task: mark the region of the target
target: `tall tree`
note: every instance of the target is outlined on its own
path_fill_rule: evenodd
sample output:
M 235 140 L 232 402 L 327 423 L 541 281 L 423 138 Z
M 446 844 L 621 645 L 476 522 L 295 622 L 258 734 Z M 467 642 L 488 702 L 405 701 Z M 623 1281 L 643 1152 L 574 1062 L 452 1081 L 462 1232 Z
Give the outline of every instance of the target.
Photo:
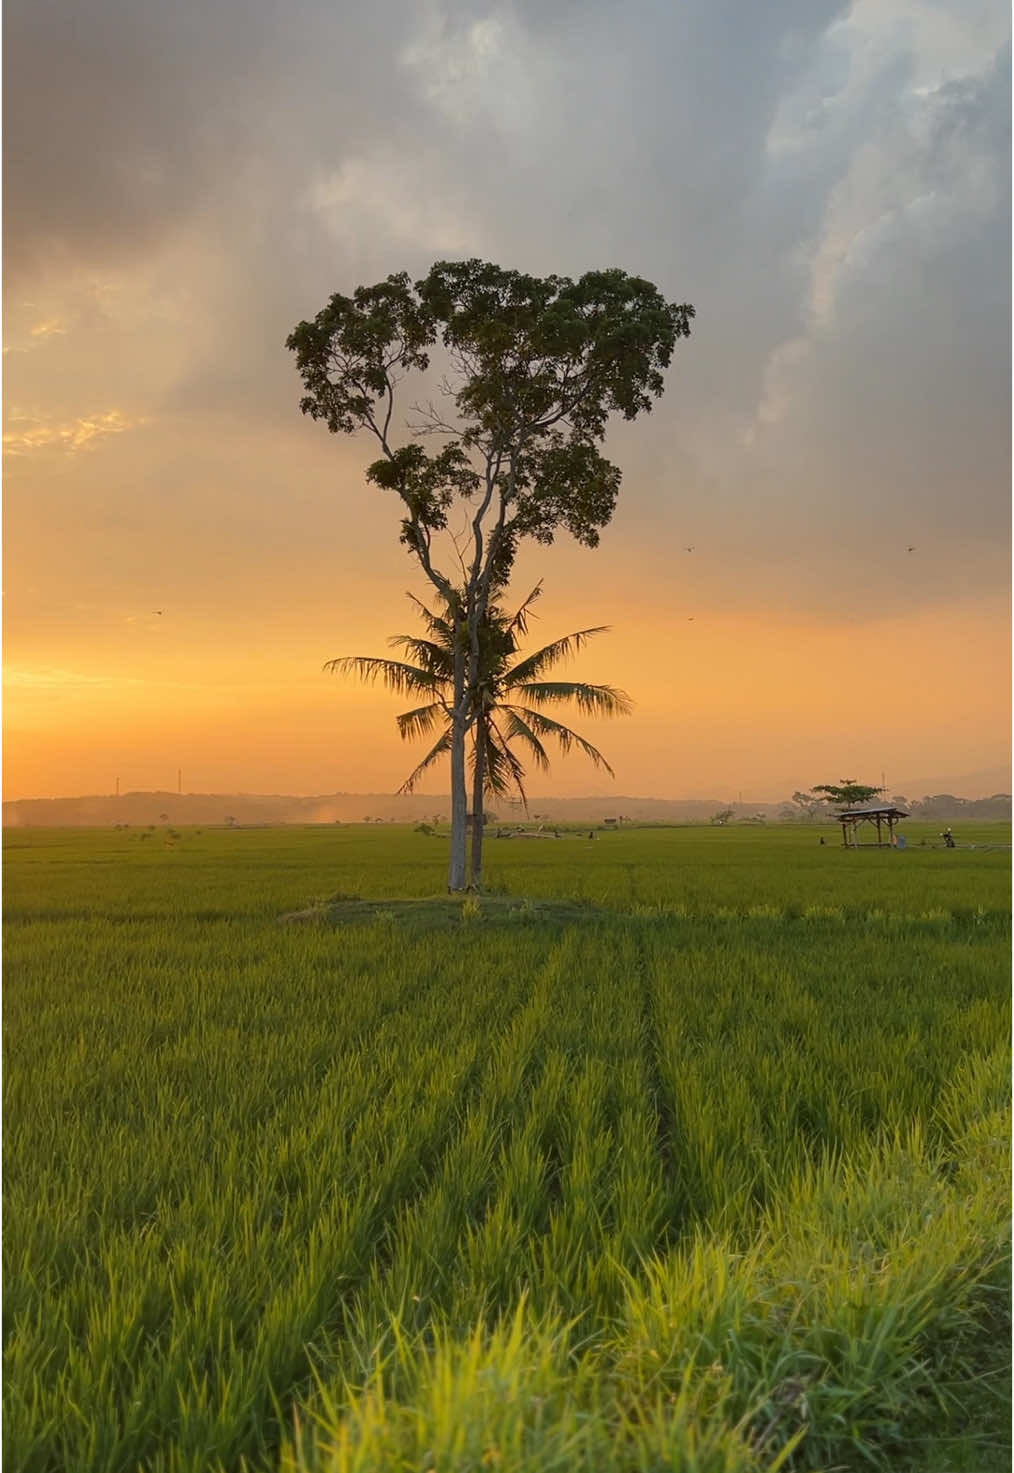
M 823 795 L 828 802 L 847 809 L 866 803 L 883 793 L 883 787 L 859 784 L 855 779 L 840 779 L 839 784 L 827 784 L 815 785 L 812 793 Z
M 514 748 L 523 749 L 541 771 L 549 771 L 545 740 L 554 739 L 564 754 L 576 747 L 612 775 L 612 769 L 600 751 L 573 730 L 546 715 L 542 708 L 572 700 L 584 714 L 614 716 L 630 713 L 631 701 L 625 692 L 610 686 L 544 678 L 553 668 L 577 652 L 605 627 L 575 631 L 516 661 L 520 639 L 525 637 L 530 606 L 541 594 L 540 583 L 512 616 L 495 605 L 488 605 L 479 632 L 479 671 L 470 714 L 473 819 L 469 884 L 481 886 L 485 797 L 518 793 L 527 811 L 524 764 Z M 425 625 L 427 636 L 396 635 L 388 642 L 409 656 L 407 660 L 362 656 L 337 657 L 324 667 L 336 673 L 353 673 L 370 682 L 379 679 L 398 694 L 426 696 L 426 703 L 398 715 L 397 722 L 403 739 L 438 733 L 437 740 L 398 790 L 409 793 L 429 769 L 451 749 L 456 634 L 450 609 L 435 613 L 409 594 Z
M 622 472 L 599 451 L 611 413 L 632 421 L 664 391 L 663 375 L 679 337 L 689 337 L 693 306 L 666 302 L 654 284 L 616 269 L 585 273 L 577 282 L 562 276 L 539 278 L 476 260 L 437 263 L 414 286 L 404 272 L 345 296 L 336 293 L 314 319 L 299 323 L 287 339 L 305 387 L 300 409 L 338 434 L 367 430 L 383 452 L 365 471 L 368 482 L 399 497 L 403 508 L 401 539 L 442 599 L 453 631 L 453 668 L 450 704 L 451 834 L 449 889 L 465 887 L 467 797 L 465 739 L 477 709 L 475 697 L 481 676 L 480 635 L 494 587 L 505 585 L 520 542 L 527 537 L 549 545 L 561 528 L 592 548 L 615 508 Z M 409 372 L 425 372 L 438 341 L 448 365 L 441 387 L 445 408 L 415 406 L 409 434 L 440 437 L 446 442 L 433 454 L 417 439 L 398 445 L 394 435 L 396 389 Z M 468 507 L 466 541 L 441 550 L 438 534 L 448 531 L 448 515 L 457 502 Z

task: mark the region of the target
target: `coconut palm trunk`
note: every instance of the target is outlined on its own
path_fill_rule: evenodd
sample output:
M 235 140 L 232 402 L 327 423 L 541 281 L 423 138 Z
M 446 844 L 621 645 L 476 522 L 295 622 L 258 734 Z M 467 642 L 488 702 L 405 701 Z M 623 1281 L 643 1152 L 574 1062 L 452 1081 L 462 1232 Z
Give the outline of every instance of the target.
M 482 853 L 484 829 L 484 795 L 486 778 L 485 765 L 485 747 L 486 743 L 485 720 L 481 717 L 475 722 L 475 754 L 473 780 L 473 813 L 470 874 L 469 880 L 470 888 L 480 889 L 482 880 Z
M 467 807 L 468 800 L 466 770 L 466 733 L 468 722 L 468 713 L 465 700 L 465 653 L 458 643 L 454 653 L 453 678 L 453 699 L 450 750 L 451 804 L 451 834 L 448 879 L 448 891 L 452 893 L 466 889 Z

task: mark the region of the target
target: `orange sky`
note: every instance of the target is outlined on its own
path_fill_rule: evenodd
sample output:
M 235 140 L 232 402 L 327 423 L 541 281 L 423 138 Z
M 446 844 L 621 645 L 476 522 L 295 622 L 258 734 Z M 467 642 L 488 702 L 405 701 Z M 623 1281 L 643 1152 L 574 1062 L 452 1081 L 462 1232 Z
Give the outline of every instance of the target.
M 890 785 L 947 775 L 995 791 L 1010 766 L 1010 408 L 1009 11 L 999 4 L 944 12 L 882 0 L 737 10 L 737 47 L 716 4 L 617 13 L 534 7 L 491 13 L 466 1 L 445 16 L 387 0 L 376 17 L 301 0 L 300 26 L 282 26 L 270 5 L 135 7 L 129 28 L 96 11 L 87 47 L 59 44 L 76 22 L 68 0 L 7 15 L 4 406 L 4 797 L 174 788 L 180 767 L 186 791 L 393 791 L 416 760 L 393 728 L 398 699 L 321 673 L 332 655 L 384 652 L 388 634 L 413 629 L 405 591 L 427 589 L 397 540 L 398 508 L 362 480 L 372 445 L 333 437 L 298 413 L 300 386 L 284 336 L 336 291 L 469 254 L 543 274 L 621 265 L 698 310 L 652 415 L 612 430 L 606 449 L 625 472 L 617 513 L 594 553 L 568 542 L 522 550 L 514 590 L 546 580 L 534 640 L 607 623 L 573 672 L 629 690 L 635 715 L 612 724 L 573 720 L 614 765 L 615 785 L 576 754 L 530 782 L 531 793 L 774 798 L 841 775 Z M 73 128 L 47 97 L 73 101 Z
M 105 581 L 94 560 L 116 533 L 44 556 L 48 527 L 33 523 L 40 542 L 35 580 L 28 586 L 12 567 L 7 594 L 23 613 L 7 620 L 4 793 L 6 798 L 110 791 L 174 787 L 181 766 L 186 791 L 392 791 L 418 759 L 397 736 L 392 716 L 407 703 L 387 693 L 321 672 L 323 660 L 339 654 L 386 653 L 386 636 L 414 628 L 404 589 L 426 590 L 392 537 L 390 507 L 378 511 L 368 492 L 352 484 L 338 505 L 310 504 L 271 560 L 243 558 L 243 536 L 191 550 L 180 528 L 154 533 L 145 565 Z M 672 572 L 636 558 L 637 528 L 619 526 L 594 553 L 567 545 L 525 552 L 516 586 L 523 593 L 542 572 L 548 582 L 530 631 L 533 645 L 597 621 L 611 624 L 569 669 L 587 679 L 624 686 L 636 700 L 634 716 L 609 723 L 575 718 L 573 725 L 601 748 L 616 771 L 615 784 L 578 755 L 556 761 L 550 778 L 532 776 L 533 795 L 607 793 L 663 796 L 784 797 L 795 787 L 848 775 L 874 781 L 970 773 L 1005 764 L 1009 654 L 1005 602 L 976 596 L 914 611 L 834 608 L 849 577 L 827 560 L 829 614 L 792 614 L 793 591 L 775 577 L 770 594 L 737 592 L 737 567 L 705 544 L 672 555 Z M 914 555 L 901 553 L 882 570 L 888 583 L 912 576 Z M 324 521 L 331 539 L 311 534 Z

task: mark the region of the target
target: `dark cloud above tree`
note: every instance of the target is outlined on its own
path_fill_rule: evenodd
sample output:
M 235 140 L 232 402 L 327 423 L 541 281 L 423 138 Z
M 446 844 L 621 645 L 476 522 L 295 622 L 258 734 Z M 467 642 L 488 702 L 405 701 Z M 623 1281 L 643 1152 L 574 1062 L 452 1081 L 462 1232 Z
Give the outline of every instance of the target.
M 269 197 L 288 190 L 321 161 L 333 159 L 410 111 L 390 90 L 392 39 L 405 17 L 389 7 L 356 7 L 264 0 L 182 0 L 168 5 L 145 0 L 16 0 L 5 11 L 5 232 L 9 271 L 23 271 L 54 250 L 72 261 L 121 262 L 159 244 L 165 233 L 241 201 L 246 190 L 258 187 Z
M 90 342 L 116 340 L 125 392 L 136 375 L 130 357 L 176 346 L 144 413 L 258 427 L 298 424 L 296 380 L 282 341 L 294 322 L 315 312 L 330 293 L 404 269 L 422 274 L 435 258 L 480 255 L 512 267 L 572 274 L 615 263 L 698 308 L 693 341 L 674 365 L 667 395 L 627 457 L 629 493 L 647 518 L 678 499 L 688 518 L 716 509 L 778 557 L 803 523 L 863 546 L 877 531 L 930 523 L 978 545 L 1006 538 L 1009 487 L 1010 23 L 1005 7 L 880 0 L 781 0 L 765 6 L 726 0 L 492 4 L 398 0 L 368 6 L 240 0 L 12 0 L 5 10 L 5 245 L 9 288 L 76 271 L 138 273 L 186 289 L 170 316 L 122 330 L 98 323 Z M 78 332 L 45 339 L 50 383 L 81 381 L 88 313 L 78 304 Z M 45 382 L 38 354 L 11 369 L 32 384 Z M 666 482 L 664 466 L 680 464 L 679 486 Z

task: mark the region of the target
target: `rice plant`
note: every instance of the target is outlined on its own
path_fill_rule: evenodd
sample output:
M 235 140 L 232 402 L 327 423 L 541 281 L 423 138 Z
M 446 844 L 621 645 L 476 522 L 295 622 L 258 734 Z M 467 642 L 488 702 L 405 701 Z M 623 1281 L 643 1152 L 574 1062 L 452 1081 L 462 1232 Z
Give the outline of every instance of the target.
M 4 1238 L 5 1467 L 24 1473 L 256 1473 L 399 1469 L 696 1469 L 703 1473 L 874 1467 L 922 1470 L 951 1447 L 986 1473 L 1003 1465 L 1009 1149 L 1009 851 L 856 853 L 816 846 L 809 830 L 620 832 L 597 844 L 487 845 L 491 895 L 464 906 L 441 898 L 441 847 L 408 830 L 183 831 L 172 849 L 157 850 L 125 833 L 18 832 L 9 842 L 5 875 Z

